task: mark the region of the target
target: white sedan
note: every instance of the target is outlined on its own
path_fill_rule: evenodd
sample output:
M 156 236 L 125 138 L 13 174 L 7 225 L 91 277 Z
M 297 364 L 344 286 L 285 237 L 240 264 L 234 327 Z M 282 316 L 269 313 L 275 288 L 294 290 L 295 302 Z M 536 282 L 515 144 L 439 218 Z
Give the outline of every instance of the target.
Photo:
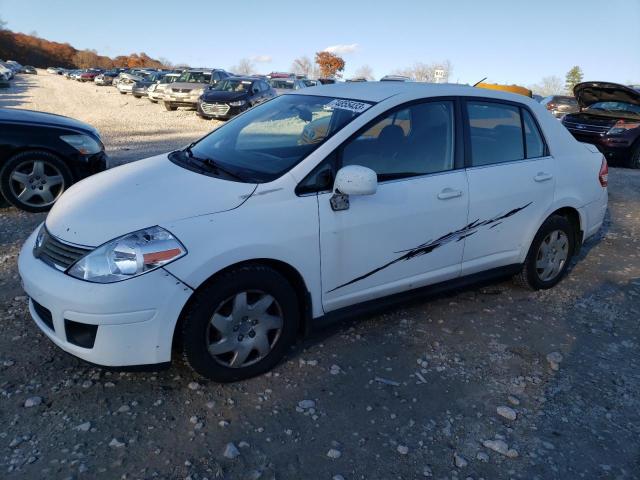
M 444 286 L 456 286 L 475 278 L 514 275 L 520 283 L 535 289 L 550 288 L 560 281 L 581 244 L 601 228 L 607 205 L 607 163 L 592 146 L 579 143 L 538 103 L 525 97 L 462 86 L 393 82 L 369 82 L 328 85 L 282 95 L 242 114 L 186 148 L 109 170 L 74 185 L 59 199 L 44 222 L 26 241 L 19 259 L 20 272 L 36 324 L 59 348 L 95 364 L 119 367 L 169 363 L 178 344 L 189 364 L 200 374 L 220 382 L 232 381 L 263 373 L 278 363 L 301 332 L 353 312 Z

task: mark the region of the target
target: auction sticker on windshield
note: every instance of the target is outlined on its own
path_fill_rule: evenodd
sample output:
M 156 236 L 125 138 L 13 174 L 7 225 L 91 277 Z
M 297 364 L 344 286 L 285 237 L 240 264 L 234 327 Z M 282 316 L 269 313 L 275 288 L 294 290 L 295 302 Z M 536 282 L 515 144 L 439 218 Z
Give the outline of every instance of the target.
M 372 106 L 368 103 L 356 101 L 344 99 L 335 99 L 330 102 L 323 107 L 326 109 L 339 109 L 351 111 L 357 113 L 362 113 Z

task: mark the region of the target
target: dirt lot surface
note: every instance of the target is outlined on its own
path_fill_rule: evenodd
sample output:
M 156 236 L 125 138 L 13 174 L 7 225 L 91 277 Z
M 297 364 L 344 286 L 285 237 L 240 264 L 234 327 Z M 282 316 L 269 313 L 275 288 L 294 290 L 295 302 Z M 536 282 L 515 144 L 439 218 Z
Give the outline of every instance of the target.
M 61 352 L 41 333 L 29 317 L 16 266 L 20 245 L 44 217 L 0 207 L 0 478 L 118 479 L 375 479 L 625 479 L 640 478 L 640 172 L 613 168 L 610 175 L 610 211 L 603 232 L 585 246 L 566 279 L 550 291 L 533 293 L 513 286 L 507 280 L 401 306 L 385 313 L 342 323 L 300 342 L 283 363 L 268 375 L 228 386 L 200 380 L 178 361 L 168 370 L 155 373 L 119 373 L 93 368 Z M 88 120 L 103 131 L 109 150 L 120 159 L 138 158 L 182 144 L 212 127 L 189 112 L 173 113 L 114 92 L 41 75 L 11 100 L 0 93 L 0 104 L 53 111 Z

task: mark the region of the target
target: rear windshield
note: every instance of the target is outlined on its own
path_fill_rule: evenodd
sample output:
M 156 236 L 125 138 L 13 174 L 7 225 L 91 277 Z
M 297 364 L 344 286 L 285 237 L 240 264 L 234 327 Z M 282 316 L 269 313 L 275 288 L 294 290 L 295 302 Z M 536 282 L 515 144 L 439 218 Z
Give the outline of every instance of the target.
M 270 83 L 273 88 L 280 89 L 294 89 L 294 81 L 292 80 L 288 80 L 272 79 L 271 78 Z

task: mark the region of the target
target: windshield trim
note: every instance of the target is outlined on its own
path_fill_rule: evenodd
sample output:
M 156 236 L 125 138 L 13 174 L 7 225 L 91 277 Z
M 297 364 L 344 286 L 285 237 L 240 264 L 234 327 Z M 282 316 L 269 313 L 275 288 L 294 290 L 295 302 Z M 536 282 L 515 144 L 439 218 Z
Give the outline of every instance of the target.
M 308 158 L 319 148 L 324 145 L 334 136 L 360 117 L 365 112 L 362 112 L 343 125 L 340 129 L 332 132 L 321 142 L 313 145 L 313 147 L 297 161 L 281 172 L 279 172 L 275 177 L 260 181 L 254 177 L 267 176 L 265 173 L 246 168 L 238 169 L 237 167 L 217 159 L 214 161 L 224 169 L 229 170 L 242 176 L 246 175 L 253 178 L 245 180 L 245 183 L 270 183 L 285 175 Z M 327 99 L 328 101 L 337 100 L 344 100 L 365 103 L 371 106 L 367 110 L 376 106 L 379 102 L 368 100 L 362 100 L 354 98 L 323 95 L 313 95 L 301 93 L 295 93 L 296 96 L 300 95 L 309 98 Z M 213 130 L 204 136 L 191 143 L 187 148 L 192 149 L 211 135 L 231 125 L 239 118 L 253 110 L 249 108 L 221 126 Z M 254 108 L 259 108 L 287 94 L 269 99 Z M 169 153 L 172 155 L 177 152 L 185 152 L 186 149 L 180 149 Z

